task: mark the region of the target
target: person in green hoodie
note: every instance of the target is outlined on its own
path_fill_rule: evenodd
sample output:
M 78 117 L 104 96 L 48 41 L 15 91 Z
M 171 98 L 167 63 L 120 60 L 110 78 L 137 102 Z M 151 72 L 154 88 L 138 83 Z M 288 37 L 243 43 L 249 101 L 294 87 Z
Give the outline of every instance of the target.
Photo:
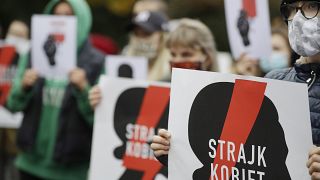
M 15 163 L 20 172 L 21 180 L 34 180 L 39 179 L 62 180 L 83 180 L 87 178 L 87 173 L 89 166 L 91 145 L 93 118 L 93 111 L 89 104 L 88 95 L 88 91 L 96 82 L 102 71 L 104 60 L 103 54 L 94 49 L 88 41 L 88 35 L 91 27 L 92 19 L 89 7 L 85 0 L 51 0 L 45 9 L 45 14 L 64 15 L 75 15 L 77 18 L 77 67 L 69 73 L 69 80 L 64 80 L 45 79 L 39 76 L 37 72 L 31 68 L 32 66 L 28 55 L 21 56 L 18 67 L 18 71 L 15 79 L 6 105 L 8 109 L 14 112 L 21 111 L 24 113 L 24 118 L 21 126 L 18 132 L 17 143 L 21 151 L 18 156 Z

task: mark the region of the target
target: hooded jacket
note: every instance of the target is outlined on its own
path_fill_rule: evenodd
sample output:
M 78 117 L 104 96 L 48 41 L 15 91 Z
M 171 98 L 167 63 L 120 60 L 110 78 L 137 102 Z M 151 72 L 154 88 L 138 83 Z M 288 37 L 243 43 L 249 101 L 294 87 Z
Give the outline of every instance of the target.
M 80 48 L 87 39 L 92 25 L 92 15 L 89 7 L 87 3 L 84 2 L 84 0 L 66 0 L 67 3 L 72 7 L 74 14 L 77 18 L 77 45 L 78 49 Z M 44 10 L 44 14 L 53 14 L 53 10 L 58 3 L 62 1 L 60 0 L 51 0 L 47 5 Z
M 88 96 L 88 91 L 92 85 L 96 82 L 102 70 L 104 59 L 103 54 L 94 49 L 87 39 L 91 26 L 91 13 L 88 6 L 84 0 L 67 0 L 77 18 L 78 27 L 77 40 L 77 66 L 85 71 L 89 84 L 84 90 L 80 91 L 73 85 L 65 81 L 39 78 L 33 87 L 26 91 L 21 88 L 21 81 L 25 71 L 31 65 L 28 56 L 22 56 L 19 61 L 18 72 L 14 81 L 7 103 L 7 107 L 12 111 L 24 111 L 24 118 L 22 124 L 19 130 L 17 142 L 19 147 L 22 151 L 16 160 L 16 164 L 19 169 L 38 177 L 46 179 L 71 180 L 86 179 L 90 157 L 93 117 L 93 111 L 89 105 Z M 54 7 L 61 1 L 57 0 L 52 0 L 45 9 L 45 13 L 52 14 Z

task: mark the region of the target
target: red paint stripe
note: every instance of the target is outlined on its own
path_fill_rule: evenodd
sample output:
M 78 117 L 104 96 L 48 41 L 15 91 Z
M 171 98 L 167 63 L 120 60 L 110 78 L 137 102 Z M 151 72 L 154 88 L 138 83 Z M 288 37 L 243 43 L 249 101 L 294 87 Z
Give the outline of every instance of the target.
M 232 97 L 226 118 L 222 133 L 220 139 L 221 140 L 232 142 L 235 144 L 235 161 L 237 161 L 238 157 L 239 150 L 240 144 L 245 144 L 255 122 L 261 107 L 264 98 L 264 94 L 267 84 L 262 82 L 258 82 L 245 80 L 236 80 L 233 91 Z M 216 157 L 214 161 L 214 165 L 217 164 L 221 167 L 221 164 L 227 166 L 229 170 L 229 178 L 231 174 L 231 168 L 235 166 L 237 162 L 230 161 L 227 160 L 227 148 L 224 148 L 223 153 L 223 160 L 220 159 L 220 144 L 217 148 L 217 153 Z M 217 174 L 220 180 L 221 179 L 221 175 L 220 171 L 217 171 Z M 224 146 L 226 147 L 226 143 Z
M 54 36 L 55 41 L 61 43 L 63 42 L 65 38 L 64 34 L 60 33 L 55 33 L 57 34 L 53 34 Z
M 6 46 L 0 48 L 0 66 L 3 66 L 0 68 L 9 68 L 10 64 L 11 65 L 15 55 L 16 50 L 15 49 L 13 46 Z M 8 95 L 11 88 L 11 84 L 5 83 L 0 83 L 0 105 L 2 105 L 4 104 L 6 100 Z M 4 71 L 1 71 L 0 74 L 0 79 L 2 79 L 4 74 L 3 75 Z
M 4 46 L 6 47 L 1 47 L 0 50 L 0 65 L 5 66 L 9 66 L 11 64 L 14 57 L 15 53 L 16 52 L 14 47 L 12 46 Z
M 159 122 L 162 115 L 165 110 L 166 106 L 168 105 L 170 92 L 170 88 L 162 87 L 150 86 L 146 91 L 136 124 L 139 125 L 143 125 L 149 128 L 154 128 Z M 123 165 L 127 168 L 145 172 L 144 173 L 142 180 L 152 180 L 155 176 L 162 166 L 158 161 L 154 160 L 131 157 L 125 155 L 123 159 Z M 136 140 L 132 139 L 131 142 L 136 142 L 145 143 L 140 140 Z
M 250 17 L 252 18 L 256 17 L 257 14 L 256 9 L 256 0 L 243 0 L 243 8 L 247 13 L 249 18 Z

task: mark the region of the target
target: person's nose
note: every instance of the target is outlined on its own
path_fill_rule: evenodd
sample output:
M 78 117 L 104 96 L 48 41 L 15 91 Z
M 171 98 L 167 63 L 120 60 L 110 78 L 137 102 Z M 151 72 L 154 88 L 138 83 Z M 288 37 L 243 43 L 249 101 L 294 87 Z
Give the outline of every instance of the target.
M 178 56 L 172 57 L 172 62 L 176 62 L 175 63 L 179 62 L 183 62 L 183 58 L 181 56 L 177 55 Z

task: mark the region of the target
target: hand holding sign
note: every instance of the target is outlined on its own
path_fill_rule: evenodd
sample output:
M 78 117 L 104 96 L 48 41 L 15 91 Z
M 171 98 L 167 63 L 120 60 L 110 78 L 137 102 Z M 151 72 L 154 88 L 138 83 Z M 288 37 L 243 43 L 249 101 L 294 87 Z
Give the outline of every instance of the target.
M 164 129 L 160 129 L 157 135 L 153 137 L 151 147 L 154 152 L 154 155 L 157 157 L 164 155 L 168 155 L 169 150 L 170 146 L 170 141 L 171 135 L 168 131 Z
M 320 178 L 320 147 L 314 147 L 310 150 L 309 155 L 309 159 L 307 163 L 307 166 L 309 170 L 309 174 L 311 175 L 311 179 L 314 180 L 319 180 Z
M 76 86 L 79 90 L 84 90 L 85 88 L 88 84 L 87 77 L 86 79 L 86 74 L 84 70 L 80 68 L 75 68 L 77 69 L 72 70 L 69 75 L 70 82 Z
M 25 91 L 26 90 L 33 86 L 37 80 L 39 76 L 38 75 L 37 71 L 33 69 L 27 69 L 23 77 L 22 82 L 22 87 Z
M 90 104 L 93 109 L 99 104 L 100 104 L 100 103 L 102 99 L 102 93 L 100 87 L 97 85 L 93 87 L 89 92 L 89 100 Z

